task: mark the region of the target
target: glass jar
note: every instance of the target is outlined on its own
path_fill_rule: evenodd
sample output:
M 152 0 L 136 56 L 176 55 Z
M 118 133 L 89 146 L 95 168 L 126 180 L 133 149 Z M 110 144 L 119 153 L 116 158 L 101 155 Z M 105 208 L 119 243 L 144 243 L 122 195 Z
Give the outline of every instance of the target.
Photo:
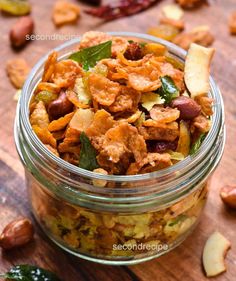
M 210 79 L 211 89 L 209 96 L 214 99 L 214 113 L 212 117 L 212 127 L 200 148 L 194 156 L 189 156 L 182 161 L 168 168 L 147 174 L 127 176 L 100 175 L 80 168 L 68 163 L 52 154 L 41 142 L 34 133 L 29 122 L 29 109 L 30 99 L 42 75 L 44 62 L 48 56 L 44 56 L 34 67 L 24 86 L 18 106 L 15 127 L 15 140 L 17 149 L 25 168 L 27 186 L 32 209 L 36 219 L 48 236 L 58 245 L 67 251 L 81 258 L 106 264 L 123 265 L 133 264 L 157 257 L 169 251 L 178 245 L 191 233 L 198 221 L 207 197 L 209 181 L 212 173 L 218 164 L 223 152 L 225 137 L 223 101 L 219 90 L 213 79 Z M 148 35 L 121 32 L 111 34 L 117 36 L 124 36 L 130 39 L 161 43 L 167 47 L 171 56 L 175 59 L 183 63 L 187 52 L 170 43 Z M 64 44 L 57 48 L 60 59 L 65 58 L 75 49 L 80 39 L 75 39 Z

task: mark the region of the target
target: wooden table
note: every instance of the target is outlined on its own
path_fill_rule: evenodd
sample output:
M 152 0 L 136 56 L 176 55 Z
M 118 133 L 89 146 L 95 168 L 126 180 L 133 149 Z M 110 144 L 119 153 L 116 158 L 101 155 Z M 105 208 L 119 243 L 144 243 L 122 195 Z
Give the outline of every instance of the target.
M 188 29 L 198 25 L 209 25 L 216 38 L 214 45 L 217 50 L 213 65 L 212 72 L 222 91 L 226 108 L 227 140 L 225 152 L 221 163 L 212 180 L 210 195 L 203 217 L 199 225 L 192 235 L 180 246 L 170 253 L 160 258 L 138 265 L 127 267 L 111 267 L 88 262 L 71 256 L 52 244 L 36 225 L 36 234 L 33 242 L 22 248 L 0 253 L 0 272 L 4 272 L 14 264 L 28 263 L 37 265 L 55 271 L 64 281 L 95 280 L 109 280 L 113 281 L 120 280 L 171 281 L 175 280 L 188 281 L 196 281 L 207 280 L 203 273 L 201 262 L 202 249 L 208 236 L 217 229 L 225 235 L 232 243 L 232 247 L 227 256 L 226 261 L 228 269 L 226 273 L 219 276 L 214 280 L 231 281 L 236 281 L 236 212 L 226 210 L 219 197 L 219 190 L 222 185 L 236 183 L 235 175 L 236 163 L 236 148 L 235 144 L 236 130 L 236 37 L 229 36 L 227 23 L 229 13 L 236 8 L 235 0 L 228 0 L 224 1 L 218 0 L 214 5 L 185 13 L 186 24 Z M 0 147 L 0 230 L 12 219 L 21 215 L 31 216 L 24 183 L 24 171 L 15 149 L 13 135 L 13 125 L 15 114 L 16 103 L 13 99 L 15 91 L 7 78 L 4 68 L 7 60 L 16 56 L 24 57 L 32 66 L 45 53 L 62 42 L 58 40 L 40 40 L 29 43 L 21 52 L 13 52 L 9 45 L 8 34 L 11 26 L 17 19 L 13 17 L 0 16 L 0 66 L 0 126 L 1 130 Z M 55 28 L 51 20 L 51 10 L 54 1 L 40 0 L 42 1 L 30 0 L 33 4 L 33 15 L 36 25 L 36 34 L 46 35 L 59 34 L 70 34 L 77 35 L 89 30 L 96 29 L 107 31 L 133 31 L 145 33 L 148 27 L 157 24 L 160 17 L 160 7 L 172 1 L 163 1 L 149 10 L 129 18 L 125 18 L 108 23 L 104 23 L 87 15 L 83 14 L 77 26 L 65 26 L 59 29 Z

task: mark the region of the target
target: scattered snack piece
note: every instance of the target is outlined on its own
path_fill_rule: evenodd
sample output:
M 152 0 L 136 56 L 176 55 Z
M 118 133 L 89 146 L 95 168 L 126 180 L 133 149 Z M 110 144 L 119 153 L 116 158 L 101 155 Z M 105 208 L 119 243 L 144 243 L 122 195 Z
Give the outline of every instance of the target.
M 175 25 L 165 24 L 161 24 L 157 26 L 149 28 L 147 32 L 149 34 L 157 37 L 168 41 L 172 41 L 179 33 L 179 29 L 174 26 Z
M 183 8 L 192 8 L 201 4 L 205 1 L 202 0 L 176 0 L 179 5 Z
M 184 30 L 185 26 L 184 21 L 180 19 L 181 20 L 177 20 L 164 17 L 165 18 L 161 18 L 160 20 L 160 24 L 165 24 L 170 25 L 180 30 L 180 31 Z
M 9 37 L 12 45 L 14 47 L 21 47 L 26 44 L 29 40 L 31 38 L 26 38 L 31 35 L 32 35 L 34 28 L 34 23 L 32 17 L 28 16 L 23 16 L 25 17 L 21 17 L 13 26 L 10 31 Z
M 0 0 L 0 10 L 10 14 L 12 15 L 19 16 L 29 14 L 31 10 L 31 6 L 28 0 Z
M 191 45 L 186 58 L 184 76 L 185 82 L 187 87 L 191 94 L 191 97 L 194 98 L 197 96 L 208 92 L 210 88 L 209 82 L 210 68 L 210 64 L 214 54 L 215 50 L 212 48 L 206 48 L 199 45 L 193 43 Z
M 191 31 L 187 33 L 181 33 L 178 35 L 173 39 L 173 43 L 177 45 L 186 50 L 188 50 L 191 44 L 194 43 L 201 45 L 206 47 L 211 46 L 214 41 L 214 37 L 210 31 L 208 26 L 202 26 L 195 28 Z
M 171 5 L 167 5 L 162 8 L 162 11 L 165 17 L 171 19 L 175 20 L 179 20 L 183 17 L 184 13 L 182 9 L 177 5 L 173 4 L 169 4 Z
M 226 271 L 226 268 L 224 260 L 225 256 L 227 252 L 231 246 L 231 244 L 222 234 L 218 232 L 214 232 L 208 239 L 204 247 L 202 260 L 203 258 L 203 264 L 207 277 L 211 277 L 219 275 L 221 273 Z
M 230 32 L 232 35 L 236 35 L 236 11 L 234 11 L 231 15 L 229 19 L 229 28 Z
M 80 13 L 80 9 L 78 5 L 71 3 L 70 3 L 66 1 L 61 1 L 61 0 L 56 2 L 53 9 L 53 13 L 52 17 L 54 22 L 56 26 L 61 26 L 67 24 L 71 24 L 76 23 L 79 17 Z
M 14 220 L 7 225 L 3 230 L 1 235 L 0 236 L 0 246 L 4 249 L 9 249 L 21 246 L 25 244 L 26 244 L 33 239 L 34 231 L 33 225 L 32 225 L 31 221 L 27 218 L 21 218 Z
M 226 205 L 231 208 L 236 209 L 236 186 L 230 186 L 228 185 L 221 188 L 220 195 L 222 200 L 225 204 Z
M 18 58 L 16 59 L 14 59 L 8 60 L 6 68 L 7 73 L 11 82 L 16 89 L 20 89 L 22 88 L 30 69 L 27 63 L 24 59 Z

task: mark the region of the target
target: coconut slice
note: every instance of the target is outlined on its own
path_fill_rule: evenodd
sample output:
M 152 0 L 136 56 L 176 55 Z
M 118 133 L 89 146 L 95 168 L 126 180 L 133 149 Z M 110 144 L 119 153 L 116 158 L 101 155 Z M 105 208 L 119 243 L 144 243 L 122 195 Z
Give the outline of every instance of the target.
M 226 254 L 231 245 L 229 241 L 220 233 L 218 232 L 214 232 L 208 239 L 205 245 L 203 252 L 203 264 L 207 277 L 212 277 L 218 275 L 223 272 L 226 271 L 226 268 L 224 260 Z
M 210 74 L 210 64 L 215 51 L 215 49 L 213 48 L 206 48 L 201 46 L 194 43 L 192 43 L 188 52 L 186 59 L 184 73 L 184 77 L 186 85 L 191 94 L 192 99 L 193 98 L 199 95 L 206 93 L 210 90 L 209 78 Z

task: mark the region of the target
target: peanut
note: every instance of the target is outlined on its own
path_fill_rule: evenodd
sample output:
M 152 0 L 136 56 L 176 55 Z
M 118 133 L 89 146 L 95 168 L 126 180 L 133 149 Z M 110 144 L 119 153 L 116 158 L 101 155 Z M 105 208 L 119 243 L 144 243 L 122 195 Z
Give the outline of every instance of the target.
M 34 27 L 34 23 L 32 17 L 28 16 L 24 16 L 19 19 L 12 28 L 9 35 L 11 43 L 13 47 L 21 47 L 26 44 L 27 40 L 27 35 L 31 35 L 33 33 Z
M 220 195 L 222 200 L 225 204 L 226 205 L 231 208 L 236 209 L 236 186 L 230 186 L 228 185 L 221 188 Z
M 55 119 L 57 119 L 67 114 L 68 113 L 72 112 L 73 108 L 73 104 L 68 100 L 65 92 L 63 91 L 61 91 L 58 98 L 50 103 L 48 107 L 48 111 L 50 118 Z
M 185 96 L 180 96 L 173 100 L 171 104 L 171 107 L 176 108 L 180 111 L 180 118 L 183 119 L 192 119 L 196 117 L 200 114 L 201 110 L 201 107 L 192 99 Z
M 27 243 L 33 239 L 34 231 L 33 226 L 30 220 L 26 218 L 21 218 L 14 220 L 11 222 L 4 228 L 0 237 L 0 246 L 4 249 L 10 249 L 16 247 L 21 246 Z

